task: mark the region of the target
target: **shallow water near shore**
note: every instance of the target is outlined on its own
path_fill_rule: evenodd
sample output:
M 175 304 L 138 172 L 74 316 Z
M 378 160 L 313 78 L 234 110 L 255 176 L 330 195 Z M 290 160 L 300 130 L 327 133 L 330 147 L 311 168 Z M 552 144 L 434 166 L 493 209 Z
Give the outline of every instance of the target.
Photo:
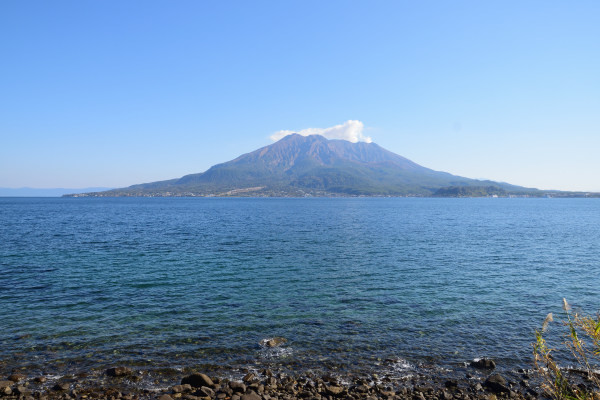
M 2 326 L 0 333 L 0 372 L 6 374 L 18 369 L 70 373 L 121 364 L 141 368 L 240 370 L 267 367 L 285 370 L 408 375 L 421 367 L 455 371 L 477 357 L 492 357 L 502 371 L 530 366 L 533 333 L 549 311 L 559 315 L 563 296 L 575 306 L 593 314 L 600 306 L 600 201 L 593 199 L 415 199 L 404 198 L 292 199 L 143 198 L 29 199 L 0 198 L 0 303 Z M 259 344 L 263 339 L 282 336 L 287 342 L 272 348 Z

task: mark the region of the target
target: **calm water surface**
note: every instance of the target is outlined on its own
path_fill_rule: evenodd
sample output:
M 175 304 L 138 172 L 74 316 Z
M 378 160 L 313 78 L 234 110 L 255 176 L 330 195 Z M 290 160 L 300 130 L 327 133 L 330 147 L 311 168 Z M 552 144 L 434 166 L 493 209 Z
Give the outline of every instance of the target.
M 1 199 L 0 204 L 0 371 L 11 371 L 18 367 L 43 370 L 99 368 L 120 363 L 143 367 L 176 367 L 190 366 L 234 368 L 247 366 L 342 371 L 377 371 L 388 368 L 400 372 L 422 365 L 454 370 L 476 357 L 493 357 L 504 370 L 529 365 L 534 332 L 549 311 L 560 314 L 562 297 L 590 313 L 600 309 L 600 201 L 596 199 L 58 199 Z M 276 336 L 287 338 L 285 345 L 272 349 L 262 348 L 259 341 Z

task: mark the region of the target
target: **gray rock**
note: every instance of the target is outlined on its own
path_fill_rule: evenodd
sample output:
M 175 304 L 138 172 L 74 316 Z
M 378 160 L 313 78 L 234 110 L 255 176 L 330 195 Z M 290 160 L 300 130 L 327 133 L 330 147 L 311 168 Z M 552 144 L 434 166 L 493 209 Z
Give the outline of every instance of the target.
M 15 383 L 11 381 L 0 381 L 0 389 L 4 389 L 4 388 L 12 386 Z
M 22 396 L 25 396 L 30 394 L 31 393 L 29 389 L 23 386 L 17 386 L 15 392 Z
M 257 376 L 253 373 L 249 373 L 243 377 L 242 381 L 245 383 L 253 383 L 257 381 L 259 381 L 258 380 Z
M 510 391 L 507 385 L 507 381 L 499 374 L 493 374 L 488 377 L 485 382 L 485 386 L 495 393 L 509 393 Z
M 246 385 L 241 382 L 240 382 L 233 381 L 229 383 L 229 386 L 234 392 L 239 393 L 244 393 L 246 390 Z
M 13 374 L 9 376 L 8 375 L 8 380 L 14 382 L 18 382 L 22 380 L 26 379 L 26 376 L 22 374 Z
M 369 387 L 363 383 L 355 388 L 356 391 L 360 393 L 367 393 L 369 391 Z
M 268 385 L 272 386 L 276 386 L 277 384 L 277 379 L 274 377 L 272 376 L 268 378 L 266 382 L 267 382 Z
M 181 385 L 176 385 L 172 388 L 175 393 L 182 392 L 188 392 L 192 390 L 192 386 L 189 384 L 179 384 Z M 177 392 L 175 388 L 177 388 L 178 391 Z
M 196 373 L 183 378 L 181 382 L 182 385 L 187 384 L 191 385 L 193 387 L 198 388 L 206 386 L 210 387 L 214 385 L 213 381 L 206 375 L 202 373 Z
M 120 377 L 130 375 L 134 372 L 130 368 L 124 367 L 120 366 L 122 367 L 113 367 L 106 370 L 106 375 L 113 377 Z
M 70 388 L 70 384 L 66 382 L 59 382 L 61 383 L 56 383 L 52 388 L 53 390 L 58 391 L 65 391 L 69 389 Z
M 264 339 L 259 342 L 260 345 L 268 347 L 277 347 L 287 342 L 287 339 L 286 339 L 282 337 L 274 337 L 272 338 Z
M 326 388 L 328 394 L 335 396 L 337 396 L 343 393 L 344 389 L 344 387 L 331 385 Z
M 200 391 L 204 396 L 213 397 L 215 396 L 215 393 L 210 387 L 204 386 L 200 388 Z
M 171 396 L 167 394 L 164 394 L 157 399 L 159 400 L 173 400 Z
M 250 392 L 241 396 L 241 400 L 262 400 L 260 396 L 254 392 Z
M 496 365 L 495 363 L 492 359 L 488 359 L 484 358 L 476 361 L 471 361 L 470 366 L 475 368 L 482 369 L 496 369 Z
M 182 393 L 184 391 L 183 386 L 185 385 L 181 385 L 175 385 L 171 387 L 172 392 L 175 393 Z
M 416 392 L 413 397 L 416 400 L 426 400 L 424 394 L 421 392 Z

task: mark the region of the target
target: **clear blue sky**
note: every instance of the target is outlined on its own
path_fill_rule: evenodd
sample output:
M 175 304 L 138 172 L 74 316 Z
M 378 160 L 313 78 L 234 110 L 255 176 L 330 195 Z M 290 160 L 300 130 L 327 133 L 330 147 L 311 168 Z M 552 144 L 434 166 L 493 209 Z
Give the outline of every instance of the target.
M 386 148 L 427 167 L 473 178 L 485 178 L 545 189 L 600 191 L 600 1 L 271 1 L 48 1 L 4 0 L 0 4 L 0 187 L 117 187 L 170 178 L 201 171 L 272 142 L 269 137 L 278 131 L 326 128 L 356 119 L 364 124 L 364 135 Z

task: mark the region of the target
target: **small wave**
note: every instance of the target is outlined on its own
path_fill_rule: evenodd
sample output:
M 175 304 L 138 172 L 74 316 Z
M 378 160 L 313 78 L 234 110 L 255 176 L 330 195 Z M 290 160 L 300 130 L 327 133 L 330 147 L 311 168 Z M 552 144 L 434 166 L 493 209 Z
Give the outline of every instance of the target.
M 259 351 L 259 358 L 265 360 L 273 360 L 290 357 L 294 352 L 293 347 L 273 347 L 271 348 L 264 348 Z

